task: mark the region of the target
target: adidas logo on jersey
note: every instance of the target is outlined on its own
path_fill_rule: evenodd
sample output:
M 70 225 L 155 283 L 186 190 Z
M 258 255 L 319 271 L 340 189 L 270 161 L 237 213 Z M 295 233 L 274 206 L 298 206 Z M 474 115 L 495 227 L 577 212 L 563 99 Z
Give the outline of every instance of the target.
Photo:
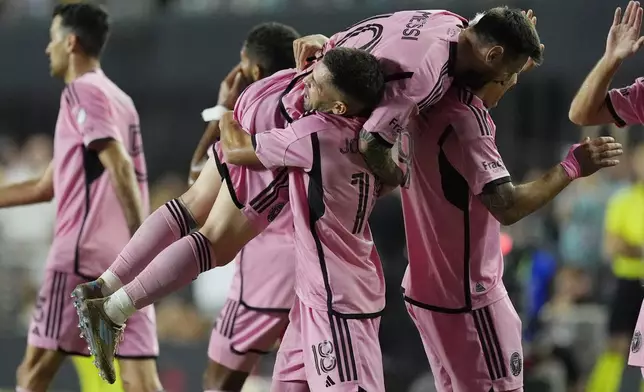
M 331 378 L 330 376 L 327 376 L 326 380 L 325 385 L 327 388 L 331 386 L 335 385 L 335 383 Z
M 478 293 L 484 292 L 486 289 L 482 284 L 477 282 L 475 286 L 475 291 Z

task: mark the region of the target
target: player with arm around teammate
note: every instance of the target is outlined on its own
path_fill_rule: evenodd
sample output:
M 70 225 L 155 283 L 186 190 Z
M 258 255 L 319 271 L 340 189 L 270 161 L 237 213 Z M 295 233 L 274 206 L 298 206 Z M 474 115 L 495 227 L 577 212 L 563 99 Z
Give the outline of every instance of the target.
M 104 299 L 80 301 L 81 324 L 96 357 L 100 369 L 107 376 L 113 375 L 111 360 L 114 344 L 122 332 L 125 321 L 137 309 L 155 301 L 173 291 L 190 283 L 199 273 L 229 262 L 241 248 L 272 222 L 289 200 L 283 194 L 289 190 L 289 176 L 286 168 L 269 170 L 231 165 L 227 162 L 235 153 L 224 155 L 219 143 L 211 152 L 211 158 L 193 187 L 205 187 L 211 189 L 223 182 L 212 208 L 204 214 L 193 212 L 196 205 L 204 201 L 187 200 L 185 196 L 162 207 L 147 219 L 110 269 L 111 279 L 105 274 L 101 285 L 117 292 Z M 300 133 L 323 128 L 359 129 L 361 123 L 358 117 L 381 93 L 383 77 L 377 60 L 363 51 L 340 48 L 329 52 L 317 66 L 323 72 L 321 77 L 307 80 L 305 90 L 326 91 L 325 97 L 300 110 L 298 121 L 279 128 L 266 128 L 265 123 L 273 123 L 284 117 L 277 98 L 294 85 L 295 70 L 283 71 L 251 85 L 238 100 L 235 115 L 244 128 L 253 134 L 275 130 Z M 360 83 L 357 99 L 342 90 L 343 83 Z M 367 268 L 368 278 L 374 280 L 374 269 L 378 272 L 379 262 L 376 267 Z M 384 285 L 368 284 L 367 290 L 384 290 Z M 276 137 L 263 142 L 269 147 L 272 139 L 279 146 L 283 139 Z M 198 232 L 187 235 L 190 228 L 202 224 Z M 379 301 L 368 301 L 369 306 L 379 306 Z M 372 250 L 373 243 L 368 241 L 365 246 Z M 361 216 L 368 210 L 360 209 Z M 85 286 L 76 290 L 86 290 Z
M 641 35 L 642 17 L 644 12 L 639 2 L 630 1 L 622 14 L 621 8 L 616 9 L 612 25 L 607 38 L 605 53 L 586 78 L 572 102 L 569 113 L 570 120 L 579 125 L 615 124 L 621 127 L 628 125 L 644 124 L 644 79 L 638 77 L 632 85 L 621 88 L 610 89 L 611 81 L 622 62 L 637 52 L 644 44 L 644 39 Z M 629 365 L 644 368 L 644 350 L 641 350 L 644 327 L 644 306 L 640 310 L 630 346 Z M 637 257 L 642 254 L 639 248 L 609 237 L 607 245 L 616 253 Z M 616 366 L 609 366 L 612 356 L 604 354 L 596 366 L 595 372 L 607 371 Z M 610 350 L 621 356 L 625 341 L 618 335 L 611 341 Z
M 411 170 L 410 186 L 401 190 L 409 259 L 409 265 L 403 280 L 404 296 L 408 310 L 420 333 L 436 382 L 437 390 L 454 392 L 523 391 L 523 357 L 521 345 L 521 322 L 510 301 L 502 281 L 503 265 L 500 241 L 500 225 L 512 224 L 545 205 L 575 179 L 589 175 L 601 168 L 618 164 L 617 157 L 622 154 L 621 145 L 608 137 L 586 140 L 572 147 L 564 160 L 534 182 L 514 185 L 496 146 L 496 127 L 488 112 L 516 82 L 516 75 L 507 83 L 491 82 L 476 92 L 454 85 L 440 103 L 420 115 L 418 121 L 398 146 L 399 152 L 409 163 Z
M 98 277 L 126 243 L 148 213 L 147 177 L 137 112 L 131 99 L 104 74 L 100 67 L 100 57 L 109 33 L 109 22 L 107 12 L 96 6 L 81 3 L 56 6 L 54 10 L 46 52 L 49 57 L 52 76 L 62 79 L 66 85 L 60 100 L 60 109 L 55 131 L 53 160 L 41 179 L 0 188 L 0 208 L 48 201 L 56 197 L 56 213 L 55 232 L 46 266 L 46 273 L 29 329 L 27 350 L 17 373 L 17 391 L 38 392 L 47 390 L 66 354 L 88 355 L 87 344 L 77 335 L 75 311 L 69 296 L 75 285 Z M 158 354 L 154 309 L 149 307 L 133 315 L 131 334 L 125 337 L 117 353 L 125 391 L 158 391 L 162 389 L 157 373 L 155 359 Z

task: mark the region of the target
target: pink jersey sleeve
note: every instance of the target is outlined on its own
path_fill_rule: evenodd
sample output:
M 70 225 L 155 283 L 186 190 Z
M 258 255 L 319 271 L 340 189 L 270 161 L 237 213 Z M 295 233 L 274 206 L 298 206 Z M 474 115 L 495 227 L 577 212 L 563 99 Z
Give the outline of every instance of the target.
M 253 145 L 257 156 L 264 166 L 268 169 L 273 169 L 279 167 L 295 167 L 307 170 L 311 168 L 313 161 L 313 157 L 311 140 L 309 136 L 314 133 L 323 131 L 331 125 L 318 115 L 314 114 L 302 118 L 290 124 L 285 128 L 279 128 L 257 134 L 252 136 Z
M 486 110 L 472 105 L 463 107 L 458 116 L 452 125 L 462 147 L 464 165 L 462 173 L 473 194 L 477 195 L 481 193 L 486 185 L 501 180 L 510 181 L 510 175 L 503 162 L 495 141 L 495 128 L 494 123 Z
M 92 142 L 103 139 L 108 139 L 121 140 L 121 136 L 113 116 L 111 104 L 101 89 L 93 83 L 85 82 L 76 82 L 68 86 L 69 92 L 72 98 L 70 101 L 72 105 L 71 110 L 83 139 L 84 146 L 89 146 Z
M 644 99 L 644 78 L 638 78 L 634 83 L 629 86 L 618 89 L 613 89 L 609 91 L 606 101 L 609 110 L 613 116 L 616 125 L 621 126 L 644 123 L 644 102 L 641 101 Z

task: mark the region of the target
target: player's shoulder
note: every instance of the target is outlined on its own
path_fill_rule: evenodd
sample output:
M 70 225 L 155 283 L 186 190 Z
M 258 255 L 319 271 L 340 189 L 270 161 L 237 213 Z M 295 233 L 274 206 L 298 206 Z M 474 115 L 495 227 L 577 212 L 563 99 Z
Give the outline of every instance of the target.
M 459 137 L 465 139 L 484 137 L 495 137 L 495 125 L 487 109 L 480 98 L 467 89 L 455 86 L 450 89 L 439 103 L 437 109 L 449 117 L 450 123 Z

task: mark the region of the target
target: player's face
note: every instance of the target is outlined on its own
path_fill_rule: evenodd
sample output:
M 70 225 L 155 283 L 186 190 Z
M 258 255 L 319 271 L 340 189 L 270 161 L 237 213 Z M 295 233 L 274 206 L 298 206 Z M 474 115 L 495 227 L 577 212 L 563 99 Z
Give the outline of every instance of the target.
M 249 57 L 247 53 L 245 45 L 240 52 L 240 60 L 241 70 L 243 75 L 246 80 L 250 80 L 254 82 L 262 78 L 259 65 L 253 62 Z
M 304 107 L 306 111 L 314 110 L 342 115 L 347 113 L 347 106 L 343 99 L 342 95 L 332 83 L 332 77 L 331 73 L 324 63 L 321 61 L 314 66 L 312 73 L 307 76 L 304 80 L 305 84 L 304 95 Z
M 49 57 L 50 61 L 50 72 L 52 76 L 59 77 L 64 77 L 68 67 L 69 61 L 69 56 L 71 52 L 71 46 L 69 40 L 69 34 L 63 26 L 61 26 L 61 20 L 60 16 L 56 16 L 52 21 L 50 28 L 50 41 L 46 49 L 46 53 Z
M 518 78 L 518 74 L 514 73 L 509 80 L 504 82 L 493 81 L 486 84 L 482 90 L 482 94 L 478 94 L 482 99 L 486 107 L 490 109 L 496 107 L 501 98 L 513 87 L 516 85 Z
M 478 90 L 482 88 L 490 81 L 496 81 L 500 83 L 507 83 L 511 81 L 512 77 L 520 71 L 528 60 L 528 56 L 521 56 L 517 58 L 511 58 L 507 56 L 503 47 L 499 46 L 491 46 L 475 38 L 472 41 L 473 52 L 473 57 L 469 59 L 468 66 L 461 70 L 456 76 L 458 82 L 467 86 L 474 90 Z

